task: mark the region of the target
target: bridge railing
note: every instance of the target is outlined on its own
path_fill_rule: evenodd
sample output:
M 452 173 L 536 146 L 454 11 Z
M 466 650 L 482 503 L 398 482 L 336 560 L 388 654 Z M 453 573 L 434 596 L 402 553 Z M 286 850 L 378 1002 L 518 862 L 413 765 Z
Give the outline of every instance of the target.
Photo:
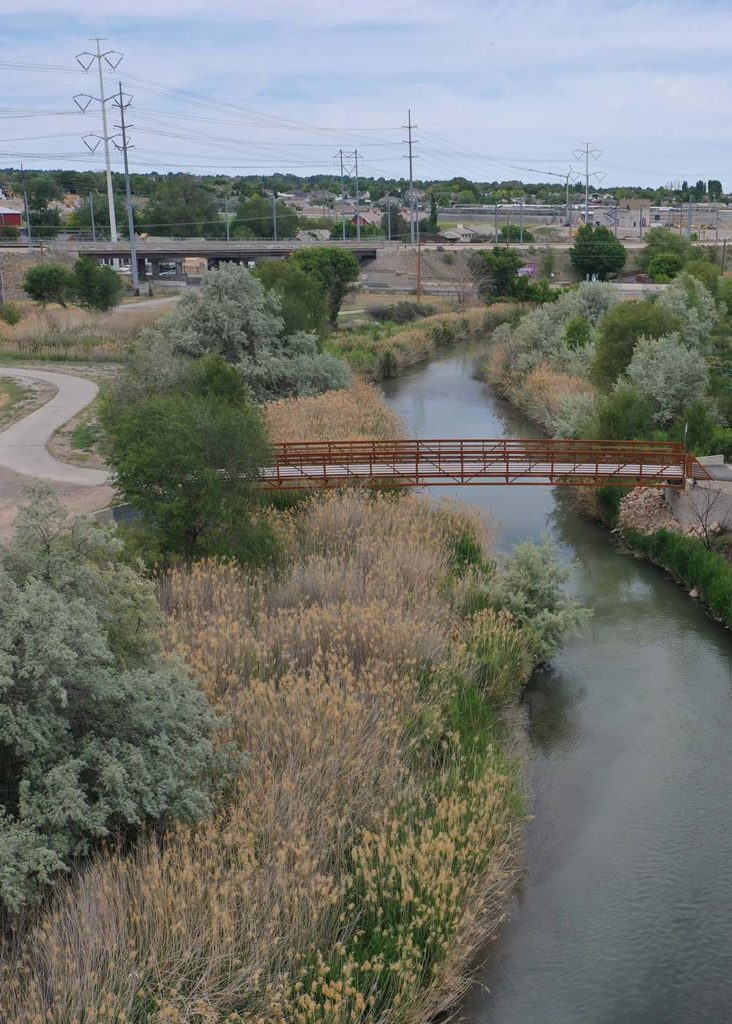
M 337 486 L 351 480 L 366 480 L 410 486 L 469 484 L 497 485 L 538 484 L 585 486 L 609 485 L 624 486 L 683 486 L 686 479 L 708 477 L 707 471 L 677 442 L 619 441 L 532 438 L 470 439 L 441 439 L 342 440 L 283 442 L 275 445 L 276 461 L 265 473 L 264 482 L 268 487 L 291 488 L 306 485 Z

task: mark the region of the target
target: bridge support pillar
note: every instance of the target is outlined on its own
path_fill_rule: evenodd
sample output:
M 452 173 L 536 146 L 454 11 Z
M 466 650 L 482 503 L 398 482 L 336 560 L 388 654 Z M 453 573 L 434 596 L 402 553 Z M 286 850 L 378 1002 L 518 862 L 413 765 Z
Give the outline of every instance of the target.
M 147 262 L 145 257 L 137 257 L 138 273 L 138 277 L 140 281 L 147 281 Z

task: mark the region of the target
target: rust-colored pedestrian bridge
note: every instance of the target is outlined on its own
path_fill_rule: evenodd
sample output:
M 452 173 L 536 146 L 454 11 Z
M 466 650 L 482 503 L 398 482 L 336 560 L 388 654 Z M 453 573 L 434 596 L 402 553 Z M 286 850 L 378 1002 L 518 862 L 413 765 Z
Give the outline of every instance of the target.
M 710 474 L 681 443 L 671 442 L 500 438 L 496 439 L 418 439 L 304 441 L 276 443 L 276 463 L 263 471 L 263 484 L 269 489 L 297 489 L 305 487 L 338 487 L 351 482 L 368 482 L 393 486 L 484 485 L 531 485 L 683 487 L 687 479 L 706 479 Z

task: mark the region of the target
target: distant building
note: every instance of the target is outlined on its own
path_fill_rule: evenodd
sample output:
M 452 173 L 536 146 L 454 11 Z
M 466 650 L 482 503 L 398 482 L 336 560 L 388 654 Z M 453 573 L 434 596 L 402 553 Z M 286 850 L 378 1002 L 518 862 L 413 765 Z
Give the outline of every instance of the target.
M 439 232 L 438 236 L 439 238 L 452 243 L 459 242 L 469 242 L 478 237 L 479 233 L 475 230 L 458 223 L 455 229 L 449 229 Z
M 12 227 L 20 229 L 22 226 L 22 216 L 20 212 L 4 206 L 0 206 L 0 227 Z
M 354 214 L 349 222 L 355 226 L 367 227 L 371 226 L 380 227 L 381 225 L 382 218 L 380 214 L 359 212 L 359 213 Z

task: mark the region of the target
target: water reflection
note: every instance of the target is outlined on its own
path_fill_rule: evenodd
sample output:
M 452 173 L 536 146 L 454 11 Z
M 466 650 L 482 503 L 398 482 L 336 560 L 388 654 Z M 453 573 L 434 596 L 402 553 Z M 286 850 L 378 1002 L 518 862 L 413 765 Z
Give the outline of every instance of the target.
M 580 705 L 586 691 L 586 687 L 573 685 L 552 664 L 540 668 L 535 672 L 524 694 L 524 701 L 528 709 L 528 732 L 532 745 L 546 752 L 574 745 L 580 741 L 583 729 Z

